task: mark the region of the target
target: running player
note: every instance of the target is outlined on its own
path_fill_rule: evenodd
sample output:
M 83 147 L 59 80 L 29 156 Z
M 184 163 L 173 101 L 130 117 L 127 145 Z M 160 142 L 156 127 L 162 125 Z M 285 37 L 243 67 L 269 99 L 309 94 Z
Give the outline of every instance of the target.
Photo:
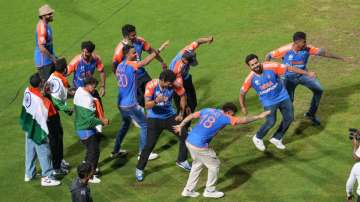
M 285 145 L 283 145 L 282 141 L 284 133 L 285 133 L 293 120 L 293 106 L 288 94 L 281 81 L 280 76 L 285 74 L 287 70 L 299 74 L 306 75 L 310 78 L 315 78 L 315 73 L 306 71 L 290 66 L 274 62 L 267 62 L 261 63 L 255 54 L 250 54 L 245 58 L 245 62 L 250 68 L 251 72 L 245 80 L 242 86 L 239 99 L 242 112 L 245 116 L 247 113 L 245 102 L 245 95 L 251 87 L 255 90 L 265 110 L 270 110 L 271 114 L 267 116 L 266 121 L 252 138 L 253 142 L 260 151 L 265 151 L 265 146 L 263 142 L 263 138 L 267 133 L 275 124 L 277 110 L 279 109 L 283 117 L 283 119 L 279 127 L 270 140 L 271 143 L 275 145 L 279 149 L 285 149 Z

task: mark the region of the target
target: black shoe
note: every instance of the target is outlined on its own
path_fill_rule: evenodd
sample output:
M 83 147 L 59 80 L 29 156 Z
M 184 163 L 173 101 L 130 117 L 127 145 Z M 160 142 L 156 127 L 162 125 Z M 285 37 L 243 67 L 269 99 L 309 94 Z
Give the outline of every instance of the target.
M 311 120 L 314 125 L 321 125 L 320 119 L 316 116 L 314 115 L 312 115 L 308 112 L 307 112 L 303 115 L 310 120 Z
M 60 168 L 61 169 L 57 169 L 53 171 L 53 176 L 57 177 L 58 176 L 63 176 L 69 173 L 70 172 L 66 169 Z
M 118 152 L 111 152 L 110 157 L 111 158 L 118 158 L 126 156 L 128 153 L 128 151 L 126 150 L 121 150 Z

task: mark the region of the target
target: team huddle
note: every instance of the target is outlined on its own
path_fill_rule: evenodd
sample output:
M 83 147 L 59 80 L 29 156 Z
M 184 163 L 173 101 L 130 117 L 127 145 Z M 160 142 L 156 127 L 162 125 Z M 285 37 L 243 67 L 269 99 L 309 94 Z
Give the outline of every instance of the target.
M 121 115 L 121 123 L 110 157 L 117 158 L 125 156 L 128 152 L 122 148 L 122 143 L 132 123 L 139 128 L 139 139 L 138 162 L 135 169 L 135 179 L 140 182 L 144 180 L 146 166 L 149 160 L 155 160 L 160 155 L 153 151 L 160 136 L 165 129 L 177 137 L 179 144 L 178 154 L 175 165 L 190 172 L 186 185 L 180 195 L 190 197 L 196 197 L 200 195 L 195 189 L 204 165 L 208 170 L 208 177 L 203 197 L 219 198 L 224 196 L 223 192 L 217 190 L 215 186 L 218 176 L 220 161 L 209 144 L 217 133 L 227 125 L 237 126 L 265 118 L 265 122 L 251 139 L 255 146 L 260 151 L 266 151 L 263 139 L 276 122 L 277 111 L 281 111 L 282 121 L 269 141 L 278 149 L 282 150 L 286 148 L 282 141 L 294 118 L 294 109 L 293 105 L 295 90 L 299 83 L 313 92 L 310 109 L 303 115 L 315 125 L 321 125 L 320 119 L 316 114 L 323 91 L 314 71 L 307 71 L 307 62 L 311 55 L 321 56 L 345 61 L 347 58 L 337 56 L 322 48 L 317 48 L 307 44 L 305 32 L 297 32 L 293 34 L 293 42 L 275 50 L 266 55 L 265 62 L 261 62 L 257 55 L 251 53 L 245 57 L 245 64 L 251 69 L 241 88 L 239 99 L 241 111 L 244 116 L 236 117 L 237 107 L 232 103 L 225 103 L 221 109 L 211 108 L 197 109 L 196 89 L 192 81 L 191 68 L 198 65 L 196 51 L 201 45 L 213 43 L 214 38 L 210 36 L 200 38 L 192 42 L 179 51 L 171 62 L 167 64 L 160 55 L 169 45 L 169 41 L 165 41 L 158 49 L 152 47 L 149 42 L 137 35 L 135 26 L 126 23 L 121 29 L 123 38 L 115 49 L 111 68 L 116 77 L 118 88 L 117 105 Z M 81 53 L 73 58 L 68 65 L 65 58 L 56 58 L 53 47 L 53 33 L 49 24 L 53 19 L 54 10 L 45 4 L 39 10 L 39 21 L 36 28 L 35 66 L 38 72 L 30 76 L 30 85 L 25 89 L 20 123 L 26 135 L 25 182 L 34 179 L 36 175 L 35 163 L 37 156 L 41 167 L 41 186 L 55 186 L 61 184 L 57 177 L 69 173 L 69 163 L 64 160 L 63 149 L 63 130 L 60 118 L 60 111 L 74 117 L 75 131 L 86 151 L 83 163 L 78 170 L 81 174 L 72 187 L 74 192 L 88 182 L 93 183 L 101 183 L 98 165 L 100 154 L 100 142 L 103 135 L 103 126 L 109 125 L 110 121 L 106 117 L 102 100 L 106 93 L 106 76 L 101 57 L 95 51 L 95 44 L 91 41 L 81 42 Z M 246 94 L 251 87 L 255 90 L 264 109 L 260 114 L 249 116 L 245 102 Z M 155 58 L 161 65 L 159 77 L 152 80 L 146 70 Z M 73 79 L 71 86 L 66 78 L 72 75 Z M 74 106 L 70 108 L 67 102 L 72 98 Z M 190 128 L 192 119 L 200 120 Z M 281 63 L 270 61 L 274 59 L 282 59 Z M 94 77 L 97 71 L 101 82 Z M 187 160 L 189 152 L 193 163 Z M 147 52 L 147 56 L 142 58 L 143 52 Z M 88 172 L 80 171 L 87 168 Z

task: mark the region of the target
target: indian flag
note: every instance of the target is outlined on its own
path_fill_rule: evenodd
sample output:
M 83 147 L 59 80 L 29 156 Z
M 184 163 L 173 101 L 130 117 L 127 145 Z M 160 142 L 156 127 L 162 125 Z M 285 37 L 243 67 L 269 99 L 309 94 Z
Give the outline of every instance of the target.
M 47 138 L 48 133 L 49 133 L 47 125 L 48 114 L 50 103 L 46 103 L 50 101 L 43 98 L 39 90 L 35 88 L 29 87 L 25 89 L 24 95 L 22 109 L 20 117 L 20 123 L 24 131 L 28 133 L 28 138 L 31 138 L 35 143 L 40 144 L 44 143 Z
M 94 97 L 82 87 L 79 87 L 76 92 L 74 98 L 75 120 L 75 129 L 77 130 L 81 130 L 94 129 L 97 125 L 101 125 L 101 121 L 97 118 L 96 117 L 96 110 Z
M 52 98 L 58 101 L 59 102 L 65 103 L 67 99 L 67 90 L 68 92 L 67 85 L 66 77 L 65 79 L 66 83 L 64 85 L 64 83 L 61 77 L 60 77 L 59 77 L 56 72 L 52 73 L 48 80 L 48 82 L 50 85 L 50 90 Z

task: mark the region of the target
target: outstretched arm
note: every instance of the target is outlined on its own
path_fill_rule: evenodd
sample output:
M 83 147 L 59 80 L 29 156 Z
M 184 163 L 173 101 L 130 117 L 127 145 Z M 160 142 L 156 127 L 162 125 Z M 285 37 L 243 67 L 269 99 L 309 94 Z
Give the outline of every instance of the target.
M 351 58 L 347 57 L 344 57 L 334 54 L 327 50 L 322 48 L 320 51 L 319 56 L 322 56 L 323 57 L 335 59 L 343 61 L 347 61 Z
M 163 70 L 165 70 L 167 67 L 167 65 L 164 61 L 162 57 L 158 54 L 155 56 L 155 59 L 159 61 L 161 65 Z M 147 52 L 150 54 L 154 53 L 155 52 L 157 51 L 155 49 L 151 47 Z
M 180 132 L 183 127 L 188 123 L 194 119 L 199 118 L 200 116 L 199 112 L 194 112 L 196 113 L 193 113 L 187 116 L 180 124 L 173 127 L 175 132 L 181 134 Z
M 271 113 L 270 109 L 269 111 L 265 111 L 257 115 L 253 116 L 238 117 L 236 123 L 237 124 L 245 124 L 261 119 L 265 118 L 265 117 Z

